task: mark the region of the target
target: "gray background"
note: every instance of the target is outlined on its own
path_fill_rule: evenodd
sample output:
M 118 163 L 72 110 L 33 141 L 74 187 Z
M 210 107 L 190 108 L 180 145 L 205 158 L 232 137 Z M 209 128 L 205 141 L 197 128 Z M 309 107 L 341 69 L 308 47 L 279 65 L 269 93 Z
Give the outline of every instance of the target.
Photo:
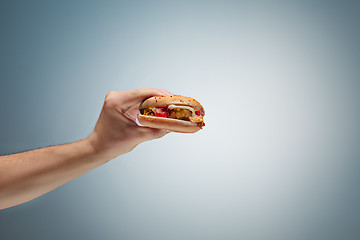
M 360 68 L 360 5 L 353 1 L 71 1 L 0 1 L 0 155 L 79 140 L 90 134 L 99 114 L 105 94 L 111 90 L 123 90 L 144 87 L 164 88 L 174 93 L 196 97 L 206 108 L 206 128 L 195 135 L 170 134 L 162 139 L 142 144 L 132 152 L 118 158 L 47 194 L 25 204 L 0 211 L 0 239 L 245 239 L 253 240 L 264 239 L 360 239 L 360 168 L 360 110 L 359 106 Z

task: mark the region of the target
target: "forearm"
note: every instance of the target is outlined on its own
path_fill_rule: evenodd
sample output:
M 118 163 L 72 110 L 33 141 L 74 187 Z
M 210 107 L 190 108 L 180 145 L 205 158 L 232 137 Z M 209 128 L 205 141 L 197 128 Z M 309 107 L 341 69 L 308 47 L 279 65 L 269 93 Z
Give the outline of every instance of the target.
M 51 147 L 0 157 L 0 209 L 10 207 L 30 200 L 48 192 L 97 167 L 105 163 L 110 160 L 97 153 L 87 139 L 77 142 Z

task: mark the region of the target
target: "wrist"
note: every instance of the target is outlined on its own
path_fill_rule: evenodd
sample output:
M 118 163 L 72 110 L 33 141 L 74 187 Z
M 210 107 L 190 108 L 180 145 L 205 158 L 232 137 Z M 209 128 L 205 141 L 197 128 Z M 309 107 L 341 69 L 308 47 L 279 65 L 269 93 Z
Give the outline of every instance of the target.
M 92 133 L 90 136 L 82 140 L 86 144 L 88 149 L 89 149 L 89 153 L 94 157 L 92 158 L 105 163 L 111 160 L 117 156 L 113 156 L 106 150 L 107 148 L 100 143 L 104 141 L 101 141 L 96 134 L 97 133 Z

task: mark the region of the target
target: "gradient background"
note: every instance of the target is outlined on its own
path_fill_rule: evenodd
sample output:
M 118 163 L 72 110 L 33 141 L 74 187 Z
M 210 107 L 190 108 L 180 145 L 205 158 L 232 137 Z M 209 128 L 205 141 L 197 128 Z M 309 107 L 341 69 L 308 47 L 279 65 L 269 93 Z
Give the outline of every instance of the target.
M 247 239 L 308 239 L 360 239 L 360 106 L 360 4 L 355 1 L 0 1 L 0 154 L 6 154 L 78 140 L 88 136 L 93 129 L 107 91 L 148 87 L 164 88 L 174 93 L 196 97 L 206 108 L 206 129 L 194 135 L 170 134 L 160 140 L 144 143 L 133 151 L 35 200 L 0 212 L 0 239 L 175 239 Z

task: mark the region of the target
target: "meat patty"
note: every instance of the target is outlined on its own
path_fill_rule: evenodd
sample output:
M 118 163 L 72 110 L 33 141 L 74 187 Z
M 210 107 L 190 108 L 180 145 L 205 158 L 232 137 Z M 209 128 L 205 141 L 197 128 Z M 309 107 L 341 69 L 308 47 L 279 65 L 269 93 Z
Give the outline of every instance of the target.
M 192 112 L 190 110 L 184 109 L 175 108 L 168 111 L 170 112 L 169 117 L 171 118 L 183 120 L 189 120 L 189 117 L 192 116 Z
M 148 108 L 144 108 L 146 109 L 141 109 L 141 114 L 149 116 L 155 116 L 154 112 L 150 109 Z

